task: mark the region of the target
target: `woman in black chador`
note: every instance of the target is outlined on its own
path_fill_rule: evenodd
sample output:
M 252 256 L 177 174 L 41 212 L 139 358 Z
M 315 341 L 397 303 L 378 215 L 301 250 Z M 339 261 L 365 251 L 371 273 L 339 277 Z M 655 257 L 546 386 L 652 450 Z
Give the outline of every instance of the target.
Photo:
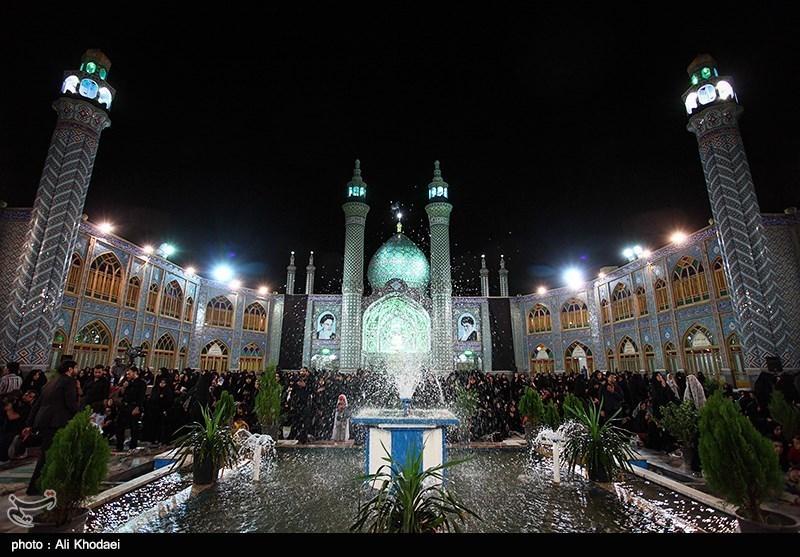
M 164 435 L 164 425 L 166 416 L 173 403 L 174 397 L 174 391 L 169 385 L 167 379 L 162 376 L 157 381 L 153 388 L 146 404 L 143 419 L 143 440 L 153 443 L 167 443 L 170 439 Z

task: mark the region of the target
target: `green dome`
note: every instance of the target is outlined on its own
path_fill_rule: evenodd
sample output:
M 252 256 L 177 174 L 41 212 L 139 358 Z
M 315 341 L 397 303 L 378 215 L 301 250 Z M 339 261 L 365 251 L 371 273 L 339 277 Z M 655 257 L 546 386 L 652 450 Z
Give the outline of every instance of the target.
M 376 251 L 369 264 L 366 277 L 373 288 L 382 288 L 393 279 L 402 279 L 410 288 L 421 288 L 428 285 L 430 278 L 430 269 L 428 261 L 421 249 L 402 233 L 396 233 Z

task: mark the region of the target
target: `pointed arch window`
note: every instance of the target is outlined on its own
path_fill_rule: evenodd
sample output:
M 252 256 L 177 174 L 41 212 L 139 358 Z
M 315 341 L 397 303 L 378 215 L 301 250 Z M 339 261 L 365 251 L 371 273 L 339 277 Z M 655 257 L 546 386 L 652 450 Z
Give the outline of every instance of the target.
M 161 306 L 161 314 L 171 318 L 180 319 L 183 305 L 183 291 L 177 281 L 173 280 L 166 287 L 163 294 Z
M 554 359 L 552 351 L 546 345 L 539 345 L 531 352 L 530 359 L 530 371 L 533 373 L 554 373 Z
M 131 343 L 127 338 L 123 338 L 123 339 L 119 341 L 116 351 L 117 351 L 116 356 L 117 357 L 121 358 L 123 362 L 128 362 L 127 352 L 131 347 Z
M 704 267 L 700 261 L 690 256 L 683 256 L 674 267 L 672 277 L 673 292 L 675 299 L 676 307 L 680 307 L 704 301 L 709 299 L 708 285 L 706 280 Z
M 70 263 L 65 289 L 69 293 L 77 293 L 80 281 L 83 262 L 81 258 L 77 253 L 73 253 Z
M 152 367 L 159 369 L 163 367 L 172 370 L 175 359 L 176 346 L 173 338 L 169 333 L 165 333 L 156 342 L 153 354 L 153 362 Z
M 206 308 L 206 317 L 205 321 L 208 326 L 232 328 L 234 311 L 233 305 L 227 297 L 223 296 L 218 296 L 209 301 Z
M 638 348 L 635 342 L 629 337 L 624 337 L 619 346 L 619 371 L 626 371 L 637 372 L 641 370 L 640 356 Z
M 194 310 L 194 301 L 192 297 L 187 297 L 186 300 L 184 314 L 184 321 L 190 324 L 193 320 Z
M 672 342 L 665 343 L 663 348 L 665 368 L 667 372 L 676 372 L 680 369 L 678 352 L 675 346 Z
M 575 341 L 565 350 L 565 372 L 573 371 L 579 373 L 584 365 L 589 375 L 594 372 L 594 366 L 592 352 L 590 348 L 579 341 Z
M 636 302 L 639 316 L 644 316 L 648 315 L 648 310 L 647 299 L 645 289 L 643 286 L 638 286 L 635 292 Z
M 75 360 L 78 364 L 78 368 L 92 367 L 96 364 L 108 365 L 110 344 L 111 335 L 108 328 L 100 319 L 92 321 L 83 327 L 76 335 L 73 350 Z
M 613 350 L 610 347 L 606 352 L 607 367 L 609 371 L 614 371 L 614 372 L 618 371 L 614 354 Z
M 182 370 L 186 368 L 188 364 L 187 363 L 188 359 L 187 354 L 187 346 L 182 346 L 179 351 L 178 356 L 178 360 L 177 369 Z
M 687 366 L 687 373 L 696 373 L 700 371 L 708 378 L 713 378 L 718 381 L 720 380 L 721 363 L 718 343 L 714 334 L 708 329 L 700 325 L 694 324 L 687 332 L 684 337 L 684 350 Z
M 263 371 L 264 367 L 264 353 L 260 346 L 256 342 L 252 342 L 243 347 L 239 363 L 239 370 L 257 372 Z
M 101 255 L 94 259 L 90 265 L 85 291 L 85 296 L 113 303 L 118 303 L 121 288 L 122 278 L 122 267 L 120 261 L 114 254 L 109 252 Z
M 204 346 L 201 351 L 200 360 L 200 369 L 210 371 L 224 371 L 229 369 L 229 350 L 226 344 L 220 340 L 213 340 Z
M 126 307 L 135 308 L 137 307 L 138 301 L 141 291 L 141 282 L 139 278 L 134 276 L 129 279 L 124 303 Z
M 751 386 L 749 379 L 745 370 L 745 366 L 743 357 L 741 344 L 737 333 L 733 333 L 728 336 L 726 342 L 731 369 L 731 373 L 734 381 L 734 388 L 750 388 Z
M 623 283 L 618 283 L 613 290 L 611 300 L 611 306 L 615 322 L 630 319 L 633 317 L 633 311 L 631 293 L 627 285 Z
M 548 332 L 552 331 L 551 314 L 548 308 L 542 304 L 535 304 L 528 315 L 528 334 Z
M 643 348 L 645 369 L 646 373 L 651 373 L 656 370 L 655 365 L 655 356 L 653 348 L 650 344 L 645 344 Z
M 252 302 L 244 311 L 242 326 L 243 330 L 259 332 L 266 332 L 267 329 L 266 324 L 266 311 L 262 305 L 257 302 Z
M 589 327 L 589 315 L 588 308 L 585 302 L 577 298 L 571 298 L 561 307 L 561 325 L 563 330 L 567 330 L 585 328 Z
M 601 314 L 602 323 L 605 325 L 611 323 L 611 319 L 609 307 L 607 300 L 603 299 L 600 304 Z
M 159 291 L 159 287 L 156 283 L 152 283 L 149 288 L 148 293 L 146 307 L 146 311 L 150 313 L 155 313 L 156 311 L 158 297 Z
M 716 295 L 721 298 L 729 296 L 729 290 L 726 275 L 721 257 L 717 257 L 712 263 L 713 277 Z
M 659 312 L 670 310 L 670 304 L 668 291 L 666 283 L 663 279 L 659 279 L 654 284 L 656 303 Z

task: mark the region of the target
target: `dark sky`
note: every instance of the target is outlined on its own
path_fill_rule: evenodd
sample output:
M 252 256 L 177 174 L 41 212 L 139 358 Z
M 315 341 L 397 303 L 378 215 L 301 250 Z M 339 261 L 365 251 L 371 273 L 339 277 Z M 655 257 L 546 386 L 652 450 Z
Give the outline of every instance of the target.
M 667 10 L 643 11 L 638 3 L 614 2 L 594 14 L 574 4 L 560 10 L 533 2 L 482 4 L 480 10 L 401 7 L 385 3 L 370 11 L 337 7 L 325 13 L 306 4 L 276 9 L 263 2 L 258 9 L 172 10 L 169 2 L 139 3 L 124 13 L 73 3 L 57 12 L 47 3 L 0 2 L 0 61 L 6 73 L 0 97 L 0 198 L 15 206 L 32 206 L 56 117 L 49 104 L 58 96 L 64 70 L 77 69 L 85 49 L 99 48 L 113 61 L 108 80 L 118 91 L 110 113 L 112 125 L 103 132 L 85 208 L 92 222 L 111 220 L 120 236 L 139 244 L 173 242 L 180 251 L 171 259 L 208 277 L 215 262 L 230 262 L 246 286 L 283 290 L 290 249 L 298 253 L 298 290 L 302 289 L 309 250 L 315 250 L 316 292 L 339 293 L 345 224 L 341 204 L 357 157 L 368 185 L 367 258 L 394 232 L 391 203 L 401 203 L 406 233 L 427 252 L 426 188 L 438 159 L 450 190 L 454 294 L 479 295 L 480 253 L 486 253 L 494 295 L 499 294 L 497 271 L 500 253 L 506 256 L 511 295 L 563 285 L 562 269 L 578 265 L 591 277 L 603 266 L 624 264 L 623 247 L 637 243 L 652 250 L 666 244 L 673 229 L 697 230 L 707 225 L 711 212 L 694 136 L 687 131 L 681 95 L 689 86 L 686 68 L 699 52 L 714 55 L 722 75 L 730 75 L 744 112 L 740 124 L 762 211 L 775 213 L 797 204 L 800 169 L 798 87 L 800 40 L 790 2 L 748 3 L 683 3 Z

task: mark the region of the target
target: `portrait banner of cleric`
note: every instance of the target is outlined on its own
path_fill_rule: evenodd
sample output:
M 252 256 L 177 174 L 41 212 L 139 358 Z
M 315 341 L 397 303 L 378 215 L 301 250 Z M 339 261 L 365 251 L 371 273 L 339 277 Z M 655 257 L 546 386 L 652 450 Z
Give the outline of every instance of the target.
M 458 342 L 474 341 L 478 341 L 477 320 L 471 313 L 464 313 L 459 316 L 458 323 Z
M 320 317 L 318 321 L 317 332 L 317 339 L 324 340 L 336 340 L 336 325 L 335 316 L 329 312 L 325 312 Z

